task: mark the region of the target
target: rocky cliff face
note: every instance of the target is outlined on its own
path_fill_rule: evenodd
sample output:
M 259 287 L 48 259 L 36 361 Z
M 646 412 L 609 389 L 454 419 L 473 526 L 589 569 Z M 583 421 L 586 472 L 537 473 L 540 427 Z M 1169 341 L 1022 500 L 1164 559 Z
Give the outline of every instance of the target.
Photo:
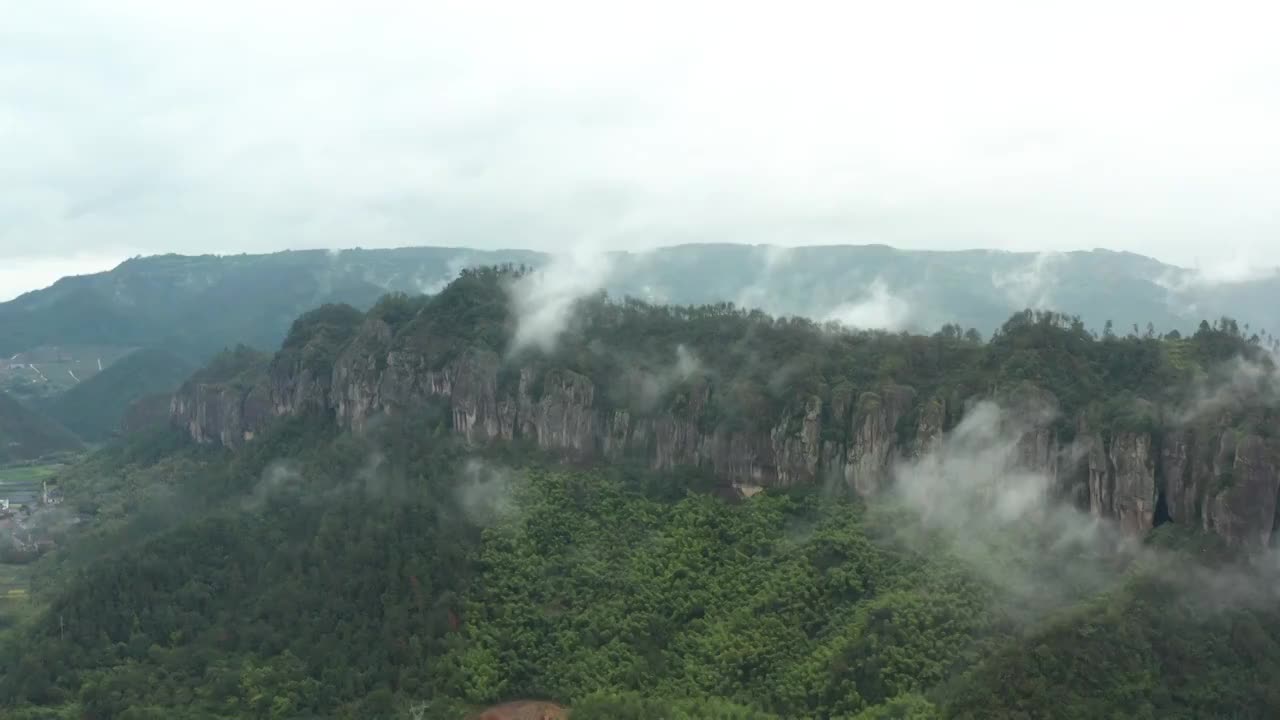
M 946 401 L 941 398 L 933 398 L 924 403 L 920 413 L 915 435 L 917 441 L 911 452 L 912 457 L 919 458 L 934 452 L 940 448 L 943 440 L 947 409 Z
M 388 351 L 384 361 L 369 351 L 370 344 L 356 343 L 335 365 L 332 385 L 336 417 L 341 425 L 360 432 L 377 414 L 398 414 L 431 398 L 448 402 L 453 430 L 477 445 L 498 440 L 527 439 L 543 449 L 585 456 L 598 455 L 614 458 L 644 452 L 655 469 L 668 469 L 683 465 L 708 465 L 726 478 L 751 484 L 792 483 L 815 476 L 821 404 L 815 397 L 808 407 L 803 424 L 808 429 L 795 436 L 780 425 L 770 433 L 729 432 L 703 428 L 711 387 L 699 382 L 678 398 L 678 407 L 639 415 L 631 409 L 599 407 L 597 386 L 587 377 L 563 368 L 540 373 L 530 367 L 519 370 L 517 387 L 499 389 L 500 360 L 490 352 L 466 353 L 437 370 L 427 366 L 425 359 L 410 352 Z M 386 334 L 376 326 L 366 333 L 377 341 Z
M 856 394 L 843 385 L 826 394 L 795 397 L 779 416 L 764 423 L 716 417 L 716 386 L 706 379 L 690 379 L 665 407 L 609 407 L 602 391 L 589 377 L 565 368 L 504 370 L 502 358 L 485 350 L 463 350 L 442 361 L 412 348 L 394 345 L 392 329 L 380 320 L 368 320 L 327 370 L 279 356 L 259 382 L 250 386 L 190 382 L 171 400 L 171 420 L 200 442 L 239 447 L 274 418 L 317 412 L 331 414 L 342 427 L 361 433 L 377 416 L 408 414 L 430 402 L 444 405 L 451 430 L 476 445 L 521 439 L 547 450 L 583 457 L 642 458 L 655 470 L 696 465 L 743 489 L 804 484 L 839 478 L 864 497 L 882 491 L 900 457 L 920 457 L 942 444 L 947 417 L 946 402 L 936 397 L 920 402 L 914 389 L 896 384 Z M 1276 442 L 1226 429 L 1180 429 L 1158 436 L 1136 431 L 1095 432 L 1080 419 L 1074 442 L 1063 444 L 1055 428 L 1056 401 L 1050 393 L 1024 386 L 1005 393 L 1005 422 L 1016 432 L 1010 465 L 1048 477 L 1050 491 L 1135 534 L 1151 529 L 1162 501 L 1171 521 L 1198 525 L 1242 546 L 1265 547 L 1272 534 L 1280 488 Z M 654 377 L 634 377 L 638 387 L 658 382 Z
M 1280 481 L 1273 451 L 1262 438 L 1256 435 L 1245 435 L 1236 442 L 1228 442 L 1224 436 L 1221 446 L 1225 451 L 1217 468 L 1217 473 L 1206 494 L 1203 513 L 1204 527 L 1236 544 L 1253 547 L 1266 547 L 1272 536 L 1276 514 L 1277 497 L 1280 493 Z
M 794 485 L 814 481 L 818 476 L 822 459 L 822 399 L 816 396 L 811 396 L 805 401 L 797 432 L 791 433 L 785 418 L 769 433 L 773 453 L 777 458 L 777 479 L 780 485 Z
M 800 397 L 765 430 L 731 429 L 729 424 L 710 421 L 713 385 L 702 380 L 691 382 L 670 407 L 639 412 L 631 408 L 602 408 L 599 390 L 589 378 L 567 369 L 521 369 L 513 387 L 500 387 L 501 360 L 491 352 L 468 351 L 434 368 L 421 353 L 391 346 L 392 329 L 379 320 L 369 320 L 338 357 L 327 375 L 296 363 L 273 362 L 264 382 L 248 387 L 188 383 L 171 401 L 171 420 L 199 442 L 239 447 L 275 417 L 330 411 L 341 426 L 360 433 L 376 416 L 404 414 L 430 400 L 447 404 L 452 429 L 473 444 L 526 439 L 543 449 L 585 456 L 641 456 L 656 470 L 688 465 L 708 467 L 723 479 L 744 486 L 792 485 L 817 481 L 825 473 L 842 477 L 860 493 L 871 494 L 884 484 L 894 459 L 900 454 L 897 426 L 915 402 L 912 388 L 891 385 L 876 393 L 862 393 L 855 410 L 845 405 L 825 414 L 822 397 Z M 941 404 L 920 416 L 918 448 L 940 441 L 943 420 Z
M 1200 450 L 1201 444 L 1207 440 L 1191 429 L 1179 429 L 1165 434 L 1160 455 L 1160 467 L 1165 489 L 1164 497 L 1168 514 L 1175 522 L 1200 525 L 1202 516 L 1202 502 L 1205 489 L 1201 485 L 1212 475 L 1212 469 Z
M 252 439 L 257 431 L 266 425 L 273 416 L 271 399 L 268 388 L 261 385 L 245 388 L 229 385 L 196 383 L 187 385 L 172 398 L 170 408 L 171 421 L 185 429 L 194 440 L 201 443 L 218 443 L 226 447 L 235 448 Z
M 1117 432 L 1105 439 L 1101 434 L 1083 434 L 1079 440 L 1082 455 L 1078 470 L 1087 489 L 1089 511 L 1095 516 L 1116 521 L 1126 532 L 1139 533 L 1151 529 L 1157 520 L 1157 506 L 1163 501 L 1168 521 L 1199 527 L 1220 535 L 1230 544 L 1257 548 L 1266 547 L 1272 535 L 1280 483 L 1275 458 L 1276 446 L 1253 434 L 1237 439 L 1234 429 L 1177 428 L 1157 437 L 1141 432 Z
M 890 386 L 877 393 L 863 393 L 859 398 L 855 411 L 854 425 L 846 448 L 843 472 L 846 482 L 864 497 L 876 494 L 884 483 L 893 460 L 898 451 L 897 424 L 910 408 L 915 398 L 915 390 L 901 386 Z
M 1082 461 L 1082 468 L 1089 512 L 1096 517 L 1106 517 L 1114 506 L 1114 493 L 1110 462 L 1103 437 L 1099 434 L 1082 434 L 1080 436 L 1080 446 L 1083 454 Z
M 1155 459 L 1152 452 L 1152 439 L 1147 433 L 1119 432 L 1112 437 L 1108 459 L 1111 476 L 1111 486 L 1110 507 L 1105 509 L 1105 514 L 1116 520 L 1122 529 L 1131 533 L 1145 532 L 1153 527 L 1155 509 L 1157 498 L 1155 471 Z

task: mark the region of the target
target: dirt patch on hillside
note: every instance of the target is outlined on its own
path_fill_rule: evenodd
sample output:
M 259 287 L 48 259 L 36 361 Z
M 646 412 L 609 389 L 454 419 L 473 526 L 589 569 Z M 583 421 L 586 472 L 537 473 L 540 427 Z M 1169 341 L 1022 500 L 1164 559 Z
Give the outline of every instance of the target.
M 519 701 L 492 707 L 472 716 L 469 720 L 565 720 L 568 716 L 568 709 L 553 703 L 534 701 Z

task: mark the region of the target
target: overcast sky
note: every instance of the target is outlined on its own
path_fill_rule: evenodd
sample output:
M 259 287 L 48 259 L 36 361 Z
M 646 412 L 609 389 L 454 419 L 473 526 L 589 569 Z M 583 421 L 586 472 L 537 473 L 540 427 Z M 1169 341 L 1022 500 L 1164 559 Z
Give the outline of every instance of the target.
M 634 248 L 697 241 L 797 244 L 884 243 L 907 248 L 1124 249 L 1187 266 L 1239 267 L 1246 273 L 1277 264 L 1270 251 L 1280 248 L 1280 60 L 1275 3 L 1067 2 L 886 2 L 369 2 L 0 0 L 0 296 L 43 285 L 62 274 L 100 269 L 128 255 L 426 244 L 550 249 L 567 242 Z

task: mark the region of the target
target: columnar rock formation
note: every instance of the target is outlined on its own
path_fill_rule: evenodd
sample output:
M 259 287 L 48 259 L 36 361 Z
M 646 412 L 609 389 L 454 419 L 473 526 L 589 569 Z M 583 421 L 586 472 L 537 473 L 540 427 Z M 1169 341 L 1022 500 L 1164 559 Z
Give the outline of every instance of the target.
M 276 417 L 319 412 L 331 414 L 342 427 L 360 433 L 379 415 L 409 415 L 428 405 L 444 406 L 450 429 L 475 445 L 522 439 L 546 450 L 583 456 L 643 458 L 653 469 L 702 466 L 738 486 L 786 486 L 840 479 L 862 495 L 876 495 L 889 481 L 894 463 L 938 448 L 950 419 L 944 398 L 920 398 L 912 388 L 890 384 L 855 395 L 843 386 L 825 394 L 796 396 L 776 418 L 744 423 L 716 417 L 711 408 L 717 387 L 708 379 L 690 379 L 667 406 L 643 410 L 607 406 L 602 387 L 572 369 L 523 367 L 511 372 L 494 352 L 464 349 L 436 366 L 421 352 L 393 346 L 391 329 L 380 320 L 368 320 L 329 368 L 320 369 L 280 356 L 261 380 L 250 386 L 189 382 L 171 400 L 171 421 L 200 442 L 239 447 Z M 1280 486 L 1276 441 L 1223 428 L 1179 428 L 1162 434 L 1130 430 L 1094 431 L 1080 417 L 1074 439 L 1063 442 L 1052 414 L 1057 401 L 1045 391 L 1021 386 L 1013 395 L 1010 429 L 1017 432 L 1011 463 L 1021 469 L 1045 474 L 1057 494 L 1135 534 L 1153 528 L 1161 501 L 1169 520 L 1205 528 L 1240 546 L 1265 547 L 1272 535 Z

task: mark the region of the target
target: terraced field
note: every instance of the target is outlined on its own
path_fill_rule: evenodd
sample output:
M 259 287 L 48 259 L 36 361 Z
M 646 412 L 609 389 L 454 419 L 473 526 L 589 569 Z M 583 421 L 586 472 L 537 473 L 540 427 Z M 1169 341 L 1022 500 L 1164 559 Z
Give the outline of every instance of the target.
M 56 474 L 65 465 L 59 463 L 39 465 L 18 465 L 0 466 L 0 500 L 8 499 L 15 508 L 20 505 L 36 502 L 40 496 L 42 481 Z
M 17 624 L 34 612 L 34 604 L 29 596 L 29 566 L 0 563 L 0 632 Z M 8 499 L 14 509 L 24 504 L 34 504 L 40 496 L 42 481 L 56 473 L 62 467 L 61 463 L 42 465 L 18 465 L 0 466 L 0 500 Z M 0 527 L 0 542 L 7 542 L 7 536 Z M 0 518 L 0 526 L 12 520 Z
M 56 395 L 92 377 L 135 349 L 123 346 L 69 345 L 60 347 L 44 346 L 7 357 L 0 357 L 0 388 L 5 388 L 25 396 L 37 396 Z
M 29 566 L 0 563 L 0 634 L 29 617 L 35 612 L 36 606 L 29 594 Z
M 38 610 L 38 605 L 29 594 L 31 569 L 30 565 L 0 562 L 0 633 L 30 617 Z M 34 505 L 39 500 L 43 481 L 55 475 L 66 465 L 62 461 L 42 464 L 22 464 L 0 465 L 0 500 L 7 499 L 14 511 L 24 504 Z M 0 542 L 10 542 L 18 517 L 0 517 Z

